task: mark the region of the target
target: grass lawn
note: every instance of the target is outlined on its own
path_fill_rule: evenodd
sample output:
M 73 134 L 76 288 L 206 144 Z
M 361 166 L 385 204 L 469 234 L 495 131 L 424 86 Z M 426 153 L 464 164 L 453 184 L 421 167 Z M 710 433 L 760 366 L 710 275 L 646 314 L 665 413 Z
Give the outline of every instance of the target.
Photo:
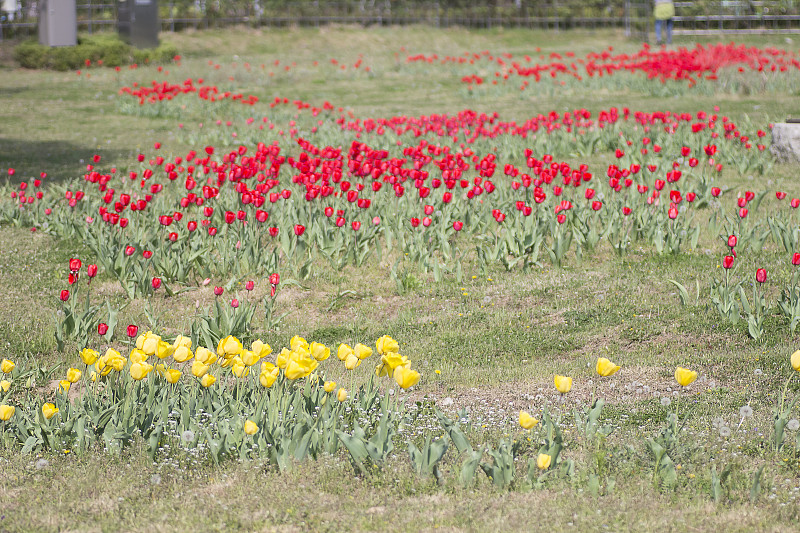
M 83 453 L 21 450 L 21 443 L 0 440 L 0 531 L 235 530 L 525 531 L 561 529 L 571 531 L 792 531 L 800 518 L 800 434 L 791 422 L 778 449 L 774 444 L 775 408 L 792 404 L 787 419 L 796 419 L 800 381 L 788 361 L 799 340 L 775 304 L 796 275 L 785 250 L 773 241 L 739 252 L 735 274 L 750 297 L 756 268 L 766 267 L 769 281 L 761 288 L 771 306 L 758 341 L 751 338 L 745 320 L 733 325 L 720 316 L 711 300 L 712 279 L 723 279 L 724 224 L 712 227 L 709 209 L 699 210 L 700 232 L 695 249 L 659 254 L 650 244 L 634 241 L 622 256 L 605 240 L 579 257 L 572 250 L 559 268 L 543 254 L 531 269 L 484 266 L 474 252 L 476 239 L 465 232 L 450 239 L 465 252 L 460 282 L 451 272 L 437 281 L 433 272 L 405 257 L 399 245 L 338 269 L 319 258 L 310 277 L 280 286 L 274 305 L 282 320 L 273 328 L 258 315 L 252 329 L 278 352 L 296 334 L 335 348 L 341 342 L 370 344 L 390 334 L 424 378 L 407 392 L 388 380 L 379 383 L 403 409 L 394 448 L 381 468 L 357 471 L 345 449 L 279 469 L 270 460 L 229 458 L 217 465 L 207 454 L 183 449 L 176 434 L 152 461 L 141 435 L 116 453 L 99 441 Z M 365 28 L 335 27 L 254 31 L 248 28 L 161 35 L 180 50 L 180 63 L 114 69 L 96 66 L 77 72 L 26 71 L 13 65 L 10 42 L 0 43 L 0 171 L 15 168 L 3 187 L 3 213 L 15 210 L 6 198 L 23 181 L 47 172 L 46 186 L 59 194 L 91 186 L 82 179 L 94 154 L 102 155 L 102 168 L 141 172 L 137 154 L 155 157 L 154 142 L 167 160 L 210 145 L 222 149 L 278 140 L 284 154 L 297 154 L 297 142 L 275 132 L 296 126 L 306 133 L 318 120 L 292 106 L 269 106 L 278 97 L 331 106 L 360 119 L 457 113 L 467 109 L 521 123 L 540 114 L 629 108 L 633 111 L 718 112 L 753 133 L 798 112 L 799 76 L 721 70 L 717 81 L 662 83 L 628 72 L 558 85 L 546 80 L 520 91 L 518 81 L 469 88 L 460 79 L 473 73 L 492 81 L 500 65 L 484 58 L 473 64 L 439 63 L 444 57 L 487 51 L 494 57 L 584 57 L 591 52 L 636 53 L 641 47 L 615 31 L 582 32 L 474 31 L 420 27 Z M 81 347 L 75 340 L 59 351 L 54 335 L 70 258 L 81 257 L 85 264 L 101 262 L 87 241 L 55 238 L 47 228 L 18 225 L 0 217 L 0 355 L 31 371 L 27 383 L 5 399 L 22 404 L 52 401 L 56 382 L 76 360 Z M 170 338 L 187 333 L 201 309 L 214 304 L 213 286 L 227 284 L 253 303 L 267 297 L 269 272 L 258 272 L 254 294 L 242 293 L 238 275 L 192 275 L 183 294 L 130 298 L 108 271 L 92 282 L 93 297 L 119 310 L 119 325 L 138 324 Z M 438 466 L 439 476 L 415 473 L 406 446 L 444 435 L 435 409 L 455 418 L 468 413 L 463 429 L 475 449 L 487 447 L 484 462 L 501 441 L 515 446 L 514 482 L 501 488 L 478 468 L 474 483 L 459 482 L 465 456 L 451 446 Z M 727 189 L 716 208 L 732 214 L 743 191 L 769 191 L 747 220 L 767 232 L 768 216 L 798 227 L 785 202 L 800 195 L 795 164 L 775 162 L 766 173 L 727 166 L 715 183 Z M 258 99 L 254 106 L 185 98 L 141 106 L 120 88 L 149 85 L 152 80 L 181 84 L 188 78 Z M 563 434 L 562 463 L 544 478 L 527 474 L 546 436 L 543 423 L 530 433 L 519 427 L 520 410 L 539 416 L 546 408 Z M 615 151 L 601 149 L 588 156 L 553 144 L 555 161 L 583 164 L 604 184 Z M 476 140 L 475 151 L 524 165 L 523 148 L 544 140 L 499 138 Z M 333 123 L 337 112 L 321 116 L 315 145 L 348 148 L 357 137 Z M 369 380 L 375 366 L 365 364 L 351 371 L 326 366 L 326 376 L 351 392 Z M 670 481 L 647 443 L 672 427 Z M 578 420 L 597 397 L 606 401 L 596 435 Z M 781 36 L 751 37 L 743 44 L 797 51 Z M 683 390 L 673 379 L 676 365 L 699 371 L 699 379 Z M 616 375 L 601 379 L 594 370 L 598 356 L 622 366 Z M 399 152 L 395 139 L 365 134 L 359 140 Z M 573 389 L 563 396 L 553 387 L 553 374 L 573 377 Z M 671 279 L 686 286 L 689 298 L 684 306 Z M 407 62 L 416 54 L 436 55 L 437 62 Z M 695 41 L 676 37 L 676 47 L 694 47 Z M 283 262 L 282 279 L 298 278 Z M 437 141 L 456 149 L 459 144 L 444 136 Z M 508 183 L 499 166 L 494 181 Z M 788 194 L 781 204 L 774 191 Z

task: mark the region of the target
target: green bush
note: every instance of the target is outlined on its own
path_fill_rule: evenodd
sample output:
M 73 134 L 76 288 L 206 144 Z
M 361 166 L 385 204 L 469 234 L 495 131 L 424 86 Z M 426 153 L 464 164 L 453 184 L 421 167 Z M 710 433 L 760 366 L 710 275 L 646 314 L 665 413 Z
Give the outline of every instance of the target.
M 14 58 L 23 68 L 40 69 L 50 69 L 62 71 L 76 69 L 85 66 L 87 60 L 96 66 L 101 60 L 104 67 L 115 67 L 133 63 L 165 63 L 171 61 L 179 53 L 174 45 L 167 43 L 162 43 L 159 47 L 152 49 L 135 49 L 123 41 L 115 34 L 80 35 L 76 46 L 68 47 L 48 47 L 40 44 L 35 40 L 25 41 L 14 48 Z

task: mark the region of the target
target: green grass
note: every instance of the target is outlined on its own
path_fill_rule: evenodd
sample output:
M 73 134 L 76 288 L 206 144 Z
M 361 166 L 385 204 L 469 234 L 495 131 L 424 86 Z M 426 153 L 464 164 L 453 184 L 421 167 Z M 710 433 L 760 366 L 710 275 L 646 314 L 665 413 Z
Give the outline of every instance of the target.
M 542 490 L 497 491 L 483 476 L 471 490 L 455 483 L 463 459 L 450 450 L 445 459 L 443 485 L 413 474 L 403 441 L 419 442 L 426 427 L 439 428 L 427 411 L 420 415 L 384 470 L 357 477 L 344 455 L 303 462 L 283 474 L 263 463 L 230 461 L 220 466 L 177 450 L 165 451 L 154 465 L 139 442 L 119 458 L 99 448 L 86 455 L 21 455 L 16 448 L 0 450 L 0 531 L 101 530 L 495 530 L 778 531 L 796 527 L 800 466 L 792 431 L 781 454 L 769 451 L 773 407 L 778 403 L 798 339 L 781 318 L 769 319 L 764 339 L 751 341 L 744 325 L 727 326 L 708 303 L 709 278 L 719 274 L 720 242 L 706 230 L 697 251 L 671 257 L 636 248 L 620 260 L 605 244 L 579 262 L 571 255 L 562 270 L 545 265 L 530 272 L 494 270 L 482 275 L 474 261 L 466 260 L 464 282 L 435 280 L 409 263 L 406 290 L 400 291 L 388 273 L 396 257 L 338 271 L 322 264 L 302 288 L 282 286 L 277 301 L 278 313 L 290 313 L 275 332 L 263 332 L 277 350 L 296 334 L 334 346 L 340 342 L 372 344 L 379 335 L 391 334 L 425 377 L 418 389 L 403 396 L 407 404 L 470 409 L 473 444 L 495 446 L 500 438 L 525 439 L 516 421 L 519 409 L 564 411 L 565 434 L 577 434 L 568 410 L 602 396 L 607 402 L 602 421 L 615 429 L 608 438 L 591 444 L 576 436 L 564 454 L 578 464 L 574 480 L 559 480 Z M 174 156 L 194 148 L 176 126 L 268 115 L 275 122 L 292 120 L 294 112 L 266 107 L 276 95 L 321 104 L 325 99 L 362 117 L 455 112 L 469 108 L 511 119 L 583 107 L 595 111 L 615 106 L 635 109 L 693 111 L 718 105 L 737 122 L 747 114 L 756 125 L 796 111 L 796 94 L 779 90 L 764 94 L 688 91 L 678 98 L 656 97 L 638 89 L 504 92 L 468 95 L 453 68 L 403 64 L 404 52 L 449 55 L 482 50 L 519 55 L 572 50 L 578 55 L 610 46 L 629 53 L 639 46 L 615 33 L 434 30 L 425 27 L 360 29 L 335 28 L 190 32 L 164 36 L 184 58 L 180 65 L 166 67 L 175 83 L 191 76 L 262 99 L 255 110 L 223 104 L 210 115 L 208 106 L 164 106 L 163 117 L 125 109 L 116 95 L 119 87 L 168 77 L 150 66 L 132 70 L 91 69 L 87 75 L 20 70 L 8 62 L 0 64 L 0 169 L 14 167 L 23 178 L 45 171 L 57 181 L 80 177 L 94 152 L 103 155 L 103 165 L 128 168 L 136 154 L 163 140 Z M 53 317 L 70 256 L 92 261 L 81 242 L 58 242 L 41 233 L 5 226 L 0 230 L 0 356 L 62 371 L 77 360 L 75 345 L 66 354 L 56 351 Z M 675 490 L 659 490 L 651 482 L 653 462 L 642 441 L 657 434 L 673 412 L 689 417 L 675 461 L 681 465 Z M 212 285 L 171 298 L 153 298 L 151 304 L 167 337 L 185 331 L 196 305 L 213 303 Z M 792 165 L 777 165 L 770 176 L 740 176 L 728 171 L 724 179 L 732 188 L 778 188 L 800 195 Z M 727 497 L 718 505 L 710 499 L 710 465 L 734 465 Z M 702 379 L 676 399 L 673 372 L 677 364 L 698 370 Z M 784 256 L 773 248 L 741 257 L 742 274 Z M 332 377 L 349 388 L 367 380 L 374 367 L 366 364 L 349 374 L 337 369 Z M 120 324 L 146 324 L 144 302 L 135 300 L 120 313 Z M 594 374 L 594 361 L 602 355 L 623 366 L 619 374 L 603 381 Z M 331 57 L 351 65 L 362 55 L 373 74 L 339 72 L 325 64 Z M 121 289 L 108 277 L 93 281 L 97 294 L 123 305 Z M 694 279 L 700 282 L 700 299 L 682 308 L 670 279 L 679 280 L 694 297 Z M 575 378 L 574 390 L 562 400 L 552 387 L 554 372 Z M 748 501 L 754 472 L 766 464 L 760 495 L 755 503 Z M 299 65 L 288 74 L 264 75 L 274 61 Z M 34 381 L 26 394 L 46 400 L 53 388 Z M 750 38 L 749 44 L 785 46 L 781 37 Z M 605 153 L 589 161 L 598 175 L 612 159 Z M 787 281 L 790 269 L 770 268 L 770 280 Z M 733 434 L 723 439 L 713 421 L 721 416 Z M 740 422 L 739 407 L 752 405 L 756 415 Z M 518 467 L 521 473 L 537 446 L 529 444 Z M 589 493 L 589 476 L 602 480 L 598 496 Z M 800 386 L 795 378 L 788 391 L 795 396 Z M 767 198 L 760 214 L 771 208 Z

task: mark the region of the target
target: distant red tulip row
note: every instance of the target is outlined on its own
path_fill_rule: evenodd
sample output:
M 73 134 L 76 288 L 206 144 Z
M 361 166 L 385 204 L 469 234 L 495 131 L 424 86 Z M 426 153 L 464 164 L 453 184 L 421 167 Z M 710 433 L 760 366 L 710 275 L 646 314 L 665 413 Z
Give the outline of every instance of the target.
M 563 57 L 560 53 L 540 54 L 537 61 L 529 55 L 518 58 L 509 53 L 492 55 L 488 50 L 479 53 L 467 52 L 460 56 L 410 55 L 405 58 L 407 63 L 424 62 L 431 64 L 479 65 L 494 64 L 498 69 L 494 74 L 494 83 L 506 81 L 513 77 L 531 78 L 536 82 L 541 82 L 543 77 L 554 78 L 565 76 L 581 81 L 587 78 L 609 76 L 622 72 L 643 74 L 649 79 L 666 80 L 684 80 L 692 84 L 701 79 L 715 80 L 720 70 L 733 67 L 742 73 L 746 70 L 761 72 L 795 72 L 800 69 L 800 59 L 794 52 L 773 48 L 762 49 L 732 43 L 728 44 L 706 45 L 698 44 L 690 49 L 681 47 L 675 50 L 660 48 L 655 50 L 645 43 L 636 54 L 614 53 L 612 46 L 601 52 L 592 52 L 581 58 L 568 51 Z M 477 74 L 468 74 L 461 79 L 463 83 L 479 85 L 486 82 L 486 78 Z

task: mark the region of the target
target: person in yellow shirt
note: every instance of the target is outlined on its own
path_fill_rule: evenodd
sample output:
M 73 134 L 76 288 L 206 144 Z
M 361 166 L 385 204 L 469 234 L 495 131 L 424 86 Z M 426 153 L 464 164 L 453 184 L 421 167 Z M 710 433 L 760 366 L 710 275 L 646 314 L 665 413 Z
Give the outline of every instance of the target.
M 655 10 L 654 8 L 656 42 L 659 47 L 662 43 L 662 28 L 665 28 L 666 38 L 666 44 L 671 46 L 672 42 L 673 21 L 675 14 L 675 9 L 672 0 L 655 0 Z

